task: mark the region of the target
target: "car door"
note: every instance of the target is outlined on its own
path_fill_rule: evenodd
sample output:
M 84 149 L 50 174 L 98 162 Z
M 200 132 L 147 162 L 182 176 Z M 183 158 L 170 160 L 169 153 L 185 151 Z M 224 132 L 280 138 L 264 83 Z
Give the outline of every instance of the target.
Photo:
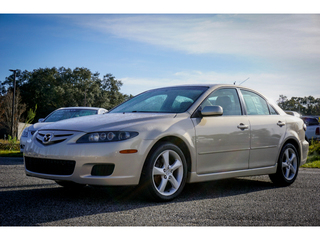
M 236 88 L 225 88 L 216 90 L 208 96 L 208 98 L 199 106 L 203 109 L 205 106 L 218 105 L 223 108 L 223 116 L 199 116 L 192 119 L 195 129 L 196 134 L 197 162 L 197 173 L 202 174 L 222 172 L 235 170 L 246 169 L 248 168 L 250 141 L 250 126 L 247 116 L 242 114 L 242 110 Z
M 257 168 L 262 167 L 273 166 L 277 162 L 281 140 L 285 136 L 286 124 L 285 116 L 280 115 L 268 104 L 266 100 L 259 95 L 253 92 L 241 89 L 242 94 L 251 128 L 251 140 L 250 147 L 251 145 L 249 164 L 249 168 Z

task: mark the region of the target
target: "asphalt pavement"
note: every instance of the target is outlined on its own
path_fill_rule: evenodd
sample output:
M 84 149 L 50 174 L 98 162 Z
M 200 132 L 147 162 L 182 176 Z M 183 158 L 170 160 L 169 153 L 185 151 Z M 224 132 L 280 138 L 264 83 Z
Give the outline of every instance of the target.
M 22 158 L 6 158 L 0 157 L 0 226 L 320 226 L 320 169 L 308 169 L 300 168 L 298 177 L 294 184 L 288 187 L 275 187 L 267 176 L 245 177 L 186 185 L 185 189 L 177 199 L 166 203 L 157 203 L 148 201 L 141 197 L 138 191 L 132 187 L 86 187 L 80 190 L 69 191 L 49 180 L 27 177 L 24 172 L 24 168 Z

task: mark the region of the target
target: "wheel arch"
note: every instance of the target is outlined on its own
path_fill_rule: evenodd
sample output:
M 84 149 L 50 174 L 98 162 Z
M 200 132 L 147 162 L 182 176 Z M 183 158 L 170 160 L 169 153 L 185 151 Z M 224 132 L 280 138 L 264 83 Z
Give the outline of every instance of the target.
M 180 138 L 176 136 L 165 136 L 157 141 L 152 147 L 149 152 L 146 159 L 148 159 L 150 155 L 158 146 L 165 142 L 168 142 L 173 144 L 180 148 L 183 153 L 187 163 L 187 171 L 190 172 L 191 170 L 191 154 L 189 149 L 186 143 Z

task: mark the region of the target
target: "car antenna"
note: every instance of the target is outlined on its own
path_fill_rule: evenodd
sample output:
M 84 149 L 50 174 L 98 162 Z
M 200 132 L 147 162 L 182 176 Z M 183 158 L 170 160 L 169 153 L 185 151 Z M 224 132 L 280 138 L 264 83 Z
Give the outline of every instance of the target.
M 247 81 L 250 77 L 248 77 L 248 78 L 244 80 L 244 81 L 239 84 L 239 86 L 243 83 Z

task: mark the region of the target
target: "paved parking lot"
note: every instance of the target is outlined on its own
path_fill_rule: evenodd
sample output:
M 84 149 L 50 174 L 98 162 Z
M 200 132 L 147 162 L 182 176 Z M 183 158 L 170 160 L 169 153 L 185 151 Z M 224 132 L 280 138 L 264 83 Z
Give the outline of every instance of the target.
M 0 158 L 0 226 L 320 226 L 320 169 L 301 169 L 295 183 L 288 187 L 278 188 L 273 185 L 267 176 L 247 177 L 187 185 L 180 197 L 169 203 L 154 203 L 141 198 L 134 188 L 114 187 L 87 187 L 79 191 L 69 191 L 59 186 L 52 181 L 33 178 L 25 176 L 24 169 L 21 158 Z

